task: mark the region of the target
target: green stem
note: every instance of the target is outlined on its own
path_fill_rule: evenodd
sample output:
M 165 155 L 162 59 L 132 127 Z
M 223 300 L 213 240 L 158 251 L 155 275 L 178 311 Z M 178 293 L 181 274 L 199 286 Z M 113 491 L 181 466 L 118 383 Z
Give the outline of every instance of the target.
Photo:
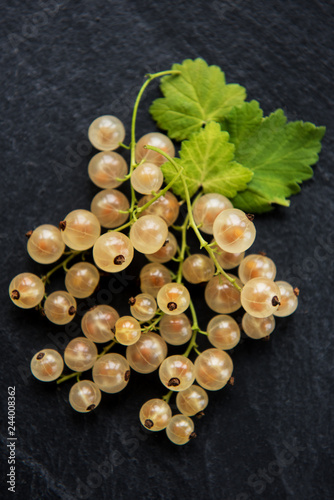
M 183 355 L 184 356 L 187 358 L 192 350 L 192 349 L 197 347 L 196 339 L 197 335 L 197 330 L 194 330 L 193 334 L 191 338 L 187 348 Z
M 133 110 L 131 126 L 131 141 L 130 145 L 131 153 L 130 167 L 129 176 L 131 177 L 133 171 L 136 165 L 135 154 L 136 139 L 135 135 L 136 121 L 138 110 L 139 105 L 143 94 L 147 87 L 154 79 L 167 75 L 175 74 L 179 74 L 179 71 L 171 70 L 163 71 L 157 73 L 151 74 L 146 75 L 147 79 L 142 86 L 136 98 Z M 131 184 L 131 202 L 130 211 L 133 213 L 136 202 L 136 198 L 134 189 Z M 134 216 L 135 220 L 137 218 Z
M 166 395 L 162 396 L 162 399 L 168 404 L 172 395 L 174 391 L 170 390 Z
M 185 193 L 189 217 L 189 224 L 194 231 L 198 239 L 200 244 L 200 248 L 204 248 L 208 253 L 213 261 L 217 269 L 218 273 L 222 274 L 238 291 L 241 291 L 241 287 L 237 284 L 235 278 L 231 278 L 223 269 L 220 265 L 216 258 L 215 253 L 209 245 L 207 241 L 203 238 L 194 220 L 192 210 L 192 206 L 189 192 L 187 184 L 184 175 L 180 175 L 182 181 Z M 147 150 L 148 149 L 155 151 L 161 154 L 173 165 L 177 172 L 179 172 L 180 168 L 177 164 L 172 157 L 160 149 L 152 146 L 147 146 Z
M 180 226 L 181 234 L 181 248 L 179 251 L 179 258 L 178 256 L 179 266 L 176 281 L 181 284 L 182 278 L 182 271 L 183 265 L 185 258 L 185 254 L 186 252 L 189 257 L 191 255 L 189 247 L 186 240 L 187 231 L 189 224 L 189 212 L 186 217 L 182 226 Z M 193 206 L 201 195 L 203 193 L 199 193 L 195 199 L 192 206 Z
M 64 375 L 60 377 L 57 381 L 57 384 L 60 384 L 72 378 L 76 377 L 80 377 L 82 373 L 83 372 L 74 372 L 68 375 Z
M 115 340 L 114 340 L 104 348 L 98 356 L 97 358 L 99 358 L 103 356 L 105 354 L 117 343 L 119 343 Z
M 41 280 L 45 283 L 47 282 L 51 275 L 59 269 L 62 268 L 66 271 L 67 271 L 67 264 L 74 258 L 78 255 L 84 253 L 80 251 L 74 251 L 65 259 L 48 272 L 47 274 L 41 277 Z
M 130 150 L 131 148 L 131 146 L 128 146 L 123 143 L 119 143 L 119 147 L 121 147 L 125 149 Z
M 142 96 L 144 92 L 153 79 L 167 75 L 174 74 L 178 74 L 181 72 L 172 70 L 169 70 L 146 75 L 147 80 L 144 83 L 139 91 L 134 105 L 132 117 L 131 130 L 131 163 L 130 172 L 132 171 L 136 163 L 135 160 L 135 147 L 136 143 L 135 134 L 136 121 L 138 110 L 139 104 Z
M 134 209 L 137 202 L 137 201 L 134 188 L 133 189 L 132 183 L 130 188 L 131 190 L 131 203 L 129 211 L 132 214 L 132 218 L 135 220 L 133 221 L 137 220 L 136 216 L 134 213 Z M 131 175 L 130 176 L 131 178 L 132 173 L 132 169 L 131 171 Z
M 110 229 L 109 232 L 112 231 L 123 231 L 121 230 L 128 228 L 126 227 L 132 226 L 130 225 L 134 222 L 132 220 L 123 225 L 119 227 L 114 229 Z
M 176 280 L 177 283 L 181 283 L 182 279 L 182 270 L 184 259 L 185 254 L 187 247 L 187 242 L 186 237 L 187 229 L 189 221 L 189 214 L 187 214 L 187 215 L 182 226 L 181 241 L 181 247 L 179 251 L 179 265 Z
M 161 319 L 164 314 L 160 314 L 156 319 L 147 326 L 142 329 L 142 332 L 145 333 L 146 333 L 152 330 L 156 326 L 157 326 Z
M 192 301 L 190 301 L 190 305 L 189 306 L 191 311 L 192 317 L 193 322 L 192 329 L 197 330 L 199 330 L 199 328 L 196 311 L 194 305 Z
M 132 175 L 128 174 L 122 178 L 117 177 L 116 180 L 117 181 L 122 183 L 125 182 L 130 179 L 131 176 Z
M 193 303 L 190 299 L 190 303 L 189 306 L 191 311 L 193 323 L 192 327 L 193 331 L 193 333 L 188 345 L 187 349 L 183 355 L 186 357 L 188 357 L 193 348 L 197 348 L 196 337 L 197 339 L 197 333 L 199 329 L 198 321 L 195 308 Z

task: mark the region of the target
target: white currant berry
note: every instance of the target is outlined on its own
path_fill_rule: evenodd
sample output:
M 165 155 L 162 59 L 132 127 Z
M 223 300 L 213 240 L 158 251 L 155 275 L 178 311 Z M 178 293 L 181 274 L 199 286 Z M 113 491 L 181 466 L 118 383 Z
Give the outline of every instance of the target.
M 131 183 L 133 188 L 138 192 L 142 194 L 149 194 L 153 192 L 158 192 L 161 187 L 163 183 L 163 174 L 160 168 L 156 164 L 146 162 L 139 165 L 133 172 L 131 176 Z
M 205 300 L 208 306 L 214 311 L 223 314 L 228 314 L 236 311 L 241 307 L 240 292 L 225 276 L 218 275 L 211 278 L 211 279 L 206 286 L 205 291 Z M 230 278 L 235 279 L 236 284 L 242 287 L 242 283 L 238 278 L 231 274 L 227 274 Z
M 125 134 L 125 129 L 123 123 L 119 119 L 114 116 L 110 115 L 104 115 L 95 119 L 91 124 L 88 131 L 88 136 L 91 143 L 96 149 L 103 151 L 110 151 L 118 148 L 120 143 L 124 142 Z
M 238 272 L 240 280 L 245 283 L 254 278 L 266 278 L 274 281 L 276 274 L 276 266 L 273 261 L 269 258 L 263 255 L 259 254 L 252 254 L 245 257 L 241 262 L 239 266 Z
M 271 280 L 266 278 L 253 278 L 246 283 L 243 288 L 240 295 L 241 303 L 245 310 L 251 315 L 258 318 L 262 318 L 267 317 L 276 312 L 281 299 L 281 294 L 279 286 Z
M 116 179 L 122 179 L 128 174 L 128 167 L 126 162 L 122 156 L 115 152 L 109 151 L 101 152 L 93 156 L 88 165 L 88 173 L 91 180 L 94 184 L 103 189 L 111 189 L 116 188 L 122 184 L 122 181 Z
M 45 315 L 51 322 L 59 325 L 63 325 L 68 323 L 73 320 L 76 313 L 77 306 L 75 298 L 67 292 L 59 290 L 61 291 L 56 291 L 47 296 L 44 305 L 44 311 Z
M 208 339 L 213 346 L 219 349 L 226 350 L 234 348 L 240 340 L 240 329 L 237 323 L 231 316 L 227 315 L 217 315 L 212 318 L 209 322 L 207 327 Z
M 194 364 L 195 368 L 195 376 L 198 384 L 205 389 L 213 391 L 218 390 L 225 386 L 231 377 L 233 369 L 233 363 L 231 357 L 224 351 L 214 348 L 203 351 L 198 357 L 197 357 Z
M 268 336 L 274 331 L 275 325 L 275 317 L 272 315 L 267 317 L 261 318 L 257 318 L 253 316 L 246 312 L 243 317 L 242 322 L 242 328 L 248 337 L 255 339 L 260 339 Z
M 295 312 L 298 306 L 298 291 L 292 287 L 288 282 L 282 281 L 277 281 L 276 284 L 280 290 L 280 304 L 273 314 L 280 317 L 285 317 L 290 315 Z
M 179 445 L 183 445 L 189 442 L 190 438 L 191 439 L 197 436 L 194 431 L 194 426 L 193 422 L 189 417 L 182 414 L 178 414 L 173 416 L 169 422 L 166 428 L 166 433 L 169 440 L 175 444 Z
M 202 413 L 207 406 L 209 400 L 207 392 L 201 387 L 196 385 L 191 385 L 190 387 L 182 391 L 178 392 L 176 399 L 176 404 L 179 411 L 183 414 L 187 416 L 193 416 Z
M 62 255 L 65 249 L 65 245 L 62 238 L 60 230 L 55 226 L 47 224 L 38 227 L 30 233 L 27 233 L 28 239 L 27 250 L 31 258 L 37 262 L 43 264 L 48 264 L 56 262 Z
M 34 355 L 31 361 L 31 371 L 35 378 L 42 381 L 47 382 L 53 381 L 57 379 L 61 374 L 63 370 L 64 366 L 63 358 L 61 356 L 58 352 L 52 349 L 43 349 Z
M 128 384 L 130 376 L 130 367 L 125 357 L 116 353 L 109 353 L 98 358 L 93 367 L 92 375 L 95 383 L 100 389 L 101 391 L 109 393 L 117 393 L 124 389 Z
M 188 307 L 190 303 L 190 295 L 188 290 L 183 284 L 179 283 L 168 283 L 161 288 L 158 293 L 157 298 L 157 302 L 160 309 L 166 314 L 173 315 L 177 315 L 184 312 Z
M 69 402 L 73 409 L 81 413 L 87 413 L 95 409 L 99 404 L 101 400 L 101 392 L 97 385 L 93 382 L 89 380 L 83 380 L 74 384 L 71 389 L 69 395 Z
M 245 213 L 238 209 L 225 209 L 216 218 L 213 225 L 213 234 L 216 241 L 219 246 L 220 247 L 227 252 L 235 253 L 236 252 L 242 252 L 246 250 L 253 244 L 256 234 L 255 226 L 248 216 Z
M 175 153 L 175 149 L 173 144 L 171 140 L 165 135 L 161 133 L 153 132 L 145 135 L 140 138 L 136 145 L 135 154 L 136 162 L 139 163 L 144 159 L 148 162 L 150 162 L 158 166 L 160 166 L 168 160 L 165 157 L 159 153 L 155 152 L 156 151 L 146 149 L 145 146 L 153 146 L 160 149 L 169 155 L 169 156 L 174 157 Z
M 9 286 L 9 295 L 14 304 L 19 307 L 25 309 L 29 309 L 37 306 L 43 299 L 45 292 L 45 287 L 43 282 L 37 275 L 30 273 L 21 273 L 13 278 Z
M 165 358 L 167 354 L 167 346 L 164 340 L 159 335 L 152 333 L 146 333 L 141 335 L 138 341 L 134 344 L 127 347 L 126 353 L 126 357 L 132 369 L 140 373 L 151 373 L 157 369 Z
M 157 252 L 164 244 L 167 238 L 168 232 L 168 228 L 166 222 L 161 218 L 155 215 L 147 215 L 138 219 L 131 227 L 130 233 L 129 237 L 134 248 L 141 253 L 148 254 Z
M 165 429 L 172 417 L 172 412 L 170 406 L 164 400 L 160 399 L 152 399 L 143 404 L 140 410 L 140 420 L 143 426 L 151 431 L 159 431 Z
M 86 250 L 92 247 L 100 235 L 101 231 L 101 226 L 96 216 L 92 212 L 85 210 L 74 210 L 67 215 L 64 220 L 60 222 L 61 235 L 65 244 L 70 248 L 74 250 L 81 251 Z

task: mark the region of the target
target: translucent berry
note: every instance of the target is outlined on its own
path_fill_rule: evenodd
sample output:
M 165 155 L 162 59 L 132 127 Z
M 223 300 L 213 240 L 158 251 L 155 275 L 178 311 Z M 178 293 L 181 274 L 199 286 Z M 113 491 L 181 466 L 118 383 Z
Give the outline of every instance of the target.
M 140 252 L 146 254 L 155 253 L 162 247 L 166 240 L 168 233 L 168 227 L 163 219 L 154 215 L 148 215 L 138 219 L 131 227 L 130 234 L 130 240 L 135 249 Z
M 72 295 L 77 298 L 86 298 L 93 294 L 99 282 L 100 278 L 99 272 L 95 266 L 87 262 L 80 262 L 71 266 L 71 267 L 66 274 L 65 279 L 65 286 L 68 292 Z
M 184 312 L 188 307 L 190 303 L 190 296 L 189 292 L 186 287 L 182 284 L 178 283 L 168 283 L 161 288 L 158 293 L 157 298 L 158 305 L 161 310 L 165 313 L 171 315 L 177 315 Z
M 31 371 L 35 378 L 42 381 L 47 382 L 53 381 L 57 379 L 62 373 L 64 366 L 63 358 L 61 356 L 58 352 L 52 349 L 45 349 L 40 351 L 34 355 L 31 361 Z
M 81 323 L 81 327 L 83 332 L 86 337 L 95 343 L 104 343 L 113 340 L 114 336 L 114 329 L 116 322 L 119 318 L 118 312 L 111 306 L 102 304 L 92 308 L 84 314 Z
M 127 386 L 130 376 L 130 367 L 125 357 L 116 353 L 109 353 L 98 358 L 93 367 L 92 375 L 95 383 L 100 389 L 101 391 L 109 393 L 116 393 L 121 391 Z
M 69 395 L 69 401 L 73 409 L 81 413 L 87 413 L 91 411 L 96 408 L 99 404 L 101 400 L 101 392 L 97 385 L 93 382 L 88 380 L 83 380 L 74 384 L 71 389 Z
M 133 172 L 131 176 L 131 183 L 133 188 L 138 192 L 142 194 L 150 194 L 153 192 L 158 192 L 163 183 L 163 173 L 159 167 L 152 163 L 145 162 L 137 167 Z
M 193 254 L 185 259 L 182 268 L 182 273 L 184 277 L 189 283 L 196 284 L 209 281 L 214 275 L 215 271 L 215 267 L 213 262 L 210 258 L 205 255 L 199 254 Z
M 263 318 L 257 318 L 247 313 L 245 313 L 242 320 L 242 328 L 248 337 L 255 339 L 260 339 L 266 337 L 271 334 L 274 330 L 275 326 L 275 319 L 273 315 Z
M 65 363 L 71 370 L 80 372 L 85 371 L 91 368 L 94 364 L 98 356 L 98 352 L 96 346 L 92 341 L 85 337 L 77 337 L 69 342 L 65 349 L 64 354 L 64 359 Z
M 188 417 L 182 414 L 178 414 L 173 416 L 169 422 L 166 431 L 167 436 L 172 443 L 179 445 L 183 445 L 189 442 L 189 440 L 196 436 L 194 432 L 194 425 L 192 420 Z
M 214 221 L 213 230 L 213 234 L 216 241 L 219 246 L 220 247 L 227 252 L 235 253 L 236 252 L 242 252 L 248 249 L 254 241 L 256 234 L 255 226 L 245 213 L 238 209 L 226 209 L 220 213 Z
M 207 407 L 209 399 L 207 393 L 203 388 L 196 385 L 191 385 L 190 387 L 182 391 L 178 392 L 176 399 L 176 404 L 179 411 L 184 415 L 189 416 L 193 416 L 201 413 Z
M 281 304 L 278 307 L 273 314 L 280 317 L 285 317 L 290 315 L 295 312 L 298 306 L 298 298 L 292 286 L 288 282 L 282 281 L 277 281 L 276 284 L 279 288 L 281 297 L 280 300 Z
M 67 215 L 64 220 L 60 223 L 61 233 L 64 243 L 70 248 L 74 250 L 81 251 L 91 248 L 100 235 L 101 229 L 100 224 L 97 218 L 93 213 L 86 210 L 74 210 Z
M 139 339 L 141 335 L 141 328 L 140 324 L 136 319 L 131 316 L 122 316 L 116 321 L 115 328 L 115 335 L 116 339 L 120 344 L 125 345 L 132 345 L 136 343 Z
M 138 320 L 143 322 L 148 321 L 153 318 L 155 314 L 157 309 L 157 305 L 155 299 L 152 295 L 146 293 L 142 293 L 130 299 L 130 305 L 131 303 L 130 310 L 132 315 Z
M 34 274 L 30 273 L 21 273 L 13 278 L 9 286 L 9 295 L 14 304 L 19 307 L 25 309 L 36 307 L 43 299 L 45 292 L 45 287 L 43 281 L 39 277 Z
M 210 280 L 206 286 L 205 291 L 205 299 L 208 306 L 214 311 L 223 314 L 228 314 L 236 311 L 241 307 L 240 296 L 240 292 L 228 279 L 221 275 L 217 275 Z M 233 275 L 229 274 L 230 277 L 235 279 L 237 284 L 242 287 L 241 281 Z
M 38 227 L 33 231 L 29 237 L 27 245 L 27 250 L 31 258 L 37 262 L 43 264 L 48 264 L 56 262 L 60 258 L 64 251 L 65 247 L 60 230 L 55 226 L 46 224 Z
M 164 400 L 160 399 L 152 399 L 148 401 L 141 407 L 139 416 L 141 422 L 144 427 L 152 431 L 159 431 L 165 429 L 169 422 L 172 417 L 172 412 L 170 406 Z
M 125 137 L 125 131 L 123 123 L 119 119 L 114 116 L 110 115 L 105 115 L 97 118 L 92 122 L 89 128 L 88 132 L 88 136 L 91 143 L 96 149 L 103 151 L 110 151 L 118 148 L 120 143 L 122 143 Z
M 128 167 L 126 162 L 122 156 L 115 152 L 109 151 L 101 152 L 93 156 L 88 165 L 88 173 L 91 180 L 95 185 L 103 189 L 112 189 L 121 185 L 122 181 L 116 179 L 122 179 L 128 174 Z
M 244 258 L 240 264 L 238 272 L 240 280 L 245 283 L 251 279 L 256 278 L 266 278 L 274 281 L 276 274 L 276 267 L 273 261 L 269 258 L 265 256 L 258 254 L 251 254 Z
M 64 291 L 56 291 L 47 296 L 44 305 L 44 312 L 46 316 L 51 322 L 59 325 L 63 325 L 68 323 L 73 320 L 76 313 L 77 306 L 75 298 L 70 294 Z
M 212 318 L 208 324 L 207 329 L 208 339 L 213 346 L 219 349 L 226 350 L 234 348 L 240 340 L 240 329 L 237 323 L 231 316 L 227 315 L 217 315 Z
M 111 272 L 113 273 L 122 271 L 129 266 L 132 261 L 134 254 L 133 246 L 129 238 L 121 232 L 115 231 L 109 231 L 98 238 L 93 249 L 93 256 L 95 264 L 101 269 L 107 272 Z
M 127 211 L 130 206 L 127 198 L 121 191 L 114 189 L 107 189 L 99 192 L 93 199 L 91 205 L 91 211 L 98 219 L 102 227 L 109 228 L 115 228 L 124 224 L 129 217 L 129 213 L 122 213 L 123 211 Z
M 138 341 L 134 344 L 127 347 L 126 352 L 126 357 L 130 365 L 136 372 L 143 373 L 150 373 L 156 370 L 165 358 L 167 354 L 167 346 L 164 340 L 159 335 L 152 333 L 146 333 L 141 335 Z
M 166 358 L 162 363 L 159 369 L 159 377 L 162 383 L 169 389 L 175 391 L 181 391 L 186 389 L 191 386 L 194 381 L 195 377 L 195 372 L 193 363 L 189 359 L 182 355 L 174 355 Z
M 233 369 L 233 363 L 231 357 L 224 351 L 213 348 L 204 351 L 197 357 L 194 364 L 195 368 L 195 374 L 198 384 L 207 390 L 218 390 L 225 386 L 231 377 Z
M 175 345 L 182 345 L 189 341 L 191 337 L 192 333 L 192 329 L 190 321 L 186 315 L 183 313 L 174 316 L 168 315 L 163 315 L 159 323 L 160 333 L 162 337 L 168 344 Z
M 144 159 L 148 162 L 154 163 L 155 165 L 160 166 L 167 161 L 164 156 L 154 151 L 145 149 L 145 146 L 148 145 L 153 146 L 160 149 L 169 155 L 169 156 L 174 157 L 175 153 L 175 149 L 173 144 L 169 138 L 165 135 L 161 133 L 153 132 L 145 135 L 140 138 L 136 145 L 135 156 L 137 164 Z
M 254 317 L 261 318 L 267 317 L 277 311 L 277 308 L 280 303 L 281 295 L 280 289 L 276 283 L 269 279 L 265 278 L 255 278 L 248 281 L 244 286 L 241 292 L 241 303 L 245 310 L 247 312 Z

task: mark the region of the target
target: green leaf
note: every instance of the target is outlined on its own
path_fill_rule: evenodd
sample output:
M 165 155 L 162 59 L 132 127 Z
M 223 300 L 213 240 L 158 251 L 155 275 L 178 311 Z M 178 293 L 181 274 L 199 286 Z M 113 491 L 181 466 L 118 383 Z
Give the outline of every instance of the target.
M 164 97 L 156 99 L 149 108 L 151 113 L 161 129 L 167 130 L 169 137 L 179 141 L 189 138 L 192 133 L 198 131 L 206 124 L 211 121 L 221 121 L 231 110 L 235 106 L 241 105 L 246 97 L 246 90 L 238 84 L 226 84 L 224 74 L 218 66 L 210 66 L 202 59 L 186 60 L 181 64 L 174 64 L 171 69 L 181 71 L 179 75 L 166 76 L 162 78 L 160 87 Z
M 249 169 L 242 166 L 234 160 L 234 145 L 229 142 L 229 134 L 221 131 L 220 124 L 212 122 L 198 132 L 194 133 L 190 139 L 183 141 L 179 159 L 174 159 L 178 164 L 183 167 L 183 175 L 186 181 L 190 195 L 193 196 L 201 186 L 205 192 L 214 192 L 222 194 L 229 198 L 233 198 L 238 191 L 246 189 L 248 183 L 251 179 L 253 174 Z M 161 166 L 167 184 L 171 181 L 175 175 L 175 168 L 171 163 L 167 162 Z M 174 193 L 185 199 L 185 191 L 182 179 L 178 179 L 174 184 L 172 188 Z
M 308 122 L 297 121 L 288 123 L 283 111 L 279 109 L 266 118 L 263 118 L 263 113 L 256 101 L 252 101 L 232 110 L 227 118 L 222 121 L 222 129 L 230 133 L 230 141 L 235 144 L 235 159 L 244 166 L 252 170 L 254 175 L 246 190 L 238 194 L 232 201 L 235 206 L 247 212 L 255 212 L 259 213 L 271 210 L 273 202 L 288 207 L 290 203 L 287 198 L 300 191 L 299 183 L 312 177 L 313 173 L 311 166 L 318 161 L 318 154 L 321 149 L 321 140 L 325 132 L 325 127 L 318 127 Z

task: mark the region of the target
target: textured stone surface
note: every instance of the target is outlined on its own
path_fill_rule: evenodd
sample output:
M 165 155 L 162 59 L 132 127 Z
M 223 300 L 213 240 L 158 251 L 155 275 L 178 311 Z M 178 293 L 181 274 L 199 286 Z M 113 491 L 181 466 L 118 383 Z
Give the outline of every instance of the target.
M 329 287 L 333 274 L 333 113 L 333 48 L 332 29 L 333 3 L 319 0 L 271 1 L 248 0 L 222 1 L 164 2 L 143 0 L 81 1 L 46 0 L 38 2 L 16 0 L 1 3 L 1 113 L 0 117 L 2 226 L 0 234 L 2 254 L 1 263 L 1 415 L 6 416 L 6 386 L 17 386 L 17 495 L 8 495 L 3 481 L 8 467 L 3 460 L 2 489 L 6 498 L 42 500 L 89 498 L 126 500 L 132 498 L 149 500 L 164 499 L 231 500 L 268 499 L 323 500 L 333 498 L 333 318 Z M 195 424 L 199 437 L 185 447 L 174 447 L 163 434 L 148 434 L 140 429 L 137 415 L 141 403 L 164 392 L 155 374 L 145 377 L 135 374 L 124 393 L 105 397 L 98 411 L 89 415 L 74 414 L 67 403 L 70 383 L 58 388 L 41 384 L 26 375 L 32 353 L 47 345 L 66 343 L 72 333 L 53 325 L 33 311 L 20 311 L 9 302 L 6 289 L 13 275 L 28 270 L 41 274 L 41 267 L 30 260 L 25 250 L 24 232 L 42 223 L 56 223 L 74 208 L 89 208 L 91 198 L 97 191 L 87 177 L 87 163 L 91 155 L 86 138 L 87 125 L 97 116 L 110 112 L 122 119 L 129 131 L 131 106 L 145 73 L 168 69 L 172 63 L 199 56 L 224 68 L 228 82 L 237 82 L 247 87 L 249 98 L 259 99 L 266 113 L 282 106 L 290 119 L 309 120 L 328 128 L 321 157 L 313 179 L 305 184 L 301 194 L 293 198 L 290 209 L 280 209 L 256 219 L 258 235 L 254 250 L 266 250 L 278 265 L 278 278 L 290 280 L 301 288 L 301 304 L 293 318 L 280 320 L 270 342 L 244 341 L 233 354 L 236 385 L 211 395 L 205 418 Z M 154 127 L 146 109 L 159 92 L 154 83 L 143 99 L 137 129 L 144 134 Z M 204 306 L 200 324 L 204 329 L 210 314 Z M 129 296 L 135 292 L 136 279 L 128 279 Z M 114 303 L 126 312 L 127 307 L 115 293 Z M 6 443 L 6 422 L 2 419 L 1 442 Z M 195 296 L 197 304 L 202 304 L 202 289 Z M 285 457 L 284 467 L 277 466 L 278 457 Z M 295 456 L 283 451 L 293 445 Z M 136 270 L 133 265 L 127 274 L 133 277 Z

